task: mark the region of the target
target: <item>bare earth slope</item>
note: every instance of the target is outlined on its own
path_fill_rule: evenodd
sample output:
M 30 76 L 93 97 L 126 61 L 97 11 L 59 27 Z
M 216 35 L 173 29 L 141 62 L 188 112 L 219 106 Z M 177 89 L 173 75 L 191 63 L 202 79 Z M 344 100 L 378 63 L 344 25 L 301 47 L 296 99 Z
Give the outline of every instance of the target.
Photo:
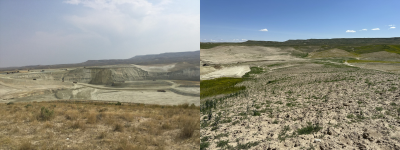
M 202 115 L 200 119 L 201 123 L 201 142 L 204 149 L 330 149 L 400 149 L 400 75 L 391 71 L 387 68 L 400 69 L 400 66 L 394 63 L 377 63 L 377 68 L 352 67 L 363 63 L 345 64 L 334 59 L 300 59 L 286 59 L 280 62 L 268 62 L 252 61 L 250 57 L 245 57 L 248 66 L 262 68 L 263 72 L 253 75 L 248 79 L 235 86 L 246 86 L 245 90 L 229 96 L 208 97 L 201 100 Z M 228 46 L 224 48 L 214 48 L 212 54 L 207 54 L 208 50 L 201 50 L 203 64 L 210 64 L 201 68 L 214 68 L 201 75 L 204 80 L 212 75 L 222 71 L 227 67 L 240 66 L 244 64 L 225 64 L 244 59 L 239 57 L 238 51 L 227 57 L 235 61 L 221 58 L 228 54 L 228 50 L 236 49 Z M 342 57 L 349 54 L 338 50 L 327 51 L 326 56 L 330 57 L 328 52 L 336 52 L 332 58 Z M 279 56 L 265 56 L 270 58 L 277 57 L 283 58 L 292 56 L 281 57 L 280 53 L 270 53 Z M 248 56 L 253 53 L 248 54 L 244 49 L 242 56 Z M 252 56 L 256 61 L 261 59 Z

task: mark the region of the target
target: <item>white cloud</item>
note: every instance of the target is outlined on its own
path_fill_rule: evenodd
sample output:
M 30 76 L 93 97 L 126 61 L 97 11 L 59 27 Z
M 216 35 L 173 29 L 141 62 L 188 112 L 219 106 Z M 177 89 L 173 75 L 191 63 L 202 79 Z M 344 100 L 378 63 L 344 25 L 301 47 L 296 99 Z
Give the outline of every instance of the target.
M 367 29 L 361 29 L 363 30 L 358 30 L 361 31 L 367 31 Z
M 393 25 L 387 25 L 390 26 L 395 26 Z
M 357 31 L 352 30 L 348 30 L 345 32 L 350 32 L 353 33 Z
M 183 0 L 172 1 L 170 0 L 158 0 L 156 1 L 148 0 L 69 0 L 63 3 L 83 6 L 87 10 L 79 14 L 66 16 L 65 20 L 82 31 L 86 33 L 94 34 L 109 39 L 113 45 L 124 45 L 124 49 L 129 53 L 123 55 L 136 55 L 146 53 L 161 53 L 162 47 L 166 48 L 162 51 L 186 51 L 199 49 L 192 45 L 196 41 L 200 41 L 200 15 L 198 7 L 199 1 L 195 1 L 187 2 Z M 181 45 L 173 41 L 181 41 L 185 43 Z M 159 44 L 153 45 L 149 43 L 157 41 Z M 138 51 L 132 51 L 133 48 Z M 146 44 L 151 46 L 145 46 Z
M 269 31 L 266 29 L 260 29 L 262 30 L 258 30 L 261 31 Z
M 381 30 L 378 28 L 373 28 L 375 29 L 370 29 L 373 30 Z
M 248 39 L 242 39 L 242 41 L 246 41 Z
M 394 27 L 390 27 L 390 29 L 395 29 L 397 27 L 392 26 Z

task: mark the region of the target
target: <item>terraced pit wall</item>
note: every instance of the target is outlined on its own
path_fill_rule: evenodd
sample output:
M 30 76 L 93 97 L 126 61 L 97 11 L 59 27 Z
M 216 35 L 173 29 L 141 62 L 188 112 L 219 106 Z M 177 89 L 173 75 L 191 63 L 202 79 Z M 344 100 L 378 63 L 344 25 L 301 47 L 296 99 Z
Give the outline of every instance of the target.
M 181 70 L 170 72 L 148 72 L 136 67 L 124 67 L 122 68 L 79 68 L 74 70 L 66 71 L 54 72 L 32 73 L 15 74 L 9 77 L 16 79 L 26 79 L 33 80 L 31 79 L 46 80 L 52 80 L 61 81 L 64 77 L 64 82 L 77 82 L 95 84 L 109 84 L 117 82 L 129 81 L 152 80 L 186 80 L 199 81 L 200 77 L 200 72 L 199 68 L 186 68 Z

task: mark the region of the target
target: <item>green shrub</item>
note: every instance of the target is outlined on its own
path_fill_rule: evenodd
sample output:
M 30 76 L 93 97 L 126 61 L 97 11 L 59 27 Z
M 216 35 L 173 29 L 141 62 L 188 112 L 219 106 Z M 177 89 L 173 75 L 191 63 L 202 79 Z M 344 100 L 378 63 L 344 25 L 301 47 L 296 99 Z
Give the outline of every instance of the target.
M 353 114 L 349 114 L 348 113 L 347 118 L 351 119 L 355 117 L 354 116 Z
M 291 107 L 296 106 L 296 104 L 294 103 L 286 103 L 286 106 Z
M 43 108 L 42 106 L 41 111 L 39 115 L 39 118 L 37 119 L 41 120 L 46 121 L 51 119 L 54 115 L 54 110 L 50 110 L 44 107 Z
M 207 140 L 211 137 L 208 136 L 204 136 L 206 137 L 201 138 L 201 142 L 209 141 Z
M 11 105 L 15 103 L 13 102 L 8 102 L 7 105 Z
M 209 142 L 204 142 L 206 143 L 201 143 L 200 146 L 200 150 L 204 150 L 209 147 Z
M 308 122 L 308 125 L 305 127 L 297 130 L 298 135 L 309 134 L 314 133 L 312 132 L 317 132 L 323 128 L 321 126 L 320 128 L 318 124 L 314 126 L 314 125 L 311 124 L 311 122 Z
M 30 104 L 26 104 L 28 105 L 24 106 L 25 108 L 32 107 L 32 105 Z
M 250 143 L 243 144 L 237 143 L 239 144 L 235 147 L 240 150 L 241 149 L 248 149 L 254 146 L 256 146 L 261 142 L 248 142 Z
M 257 111 L 253 111 L 253 116 L 261 116 L 261 113 Z
M 382 111 L 384 109 L 381 107 L 376 107 L 375 109 L 378 111 Z
M 237 84 L 243 81 L 243 79 L 241 78 L 235 78 L 221 77 L 223 78 L 219 78 L 210 80 L 205 80 L 201 81 L 200 86 L 200 97 L 203 98 L 217 95 L 224 94 L 229 94 L 238 92 L 246 89 L 245 86 L 239 86 L 241 87 L 234 86 Z
M 123 105 L 119 102 L 118 102 L 114 105 Z
M 230 140 L 224 140 L 226 141 L 222 140 L 217 142 L 217 147 L 223 147 L 227 145 L 228 145 L 229 141 Z

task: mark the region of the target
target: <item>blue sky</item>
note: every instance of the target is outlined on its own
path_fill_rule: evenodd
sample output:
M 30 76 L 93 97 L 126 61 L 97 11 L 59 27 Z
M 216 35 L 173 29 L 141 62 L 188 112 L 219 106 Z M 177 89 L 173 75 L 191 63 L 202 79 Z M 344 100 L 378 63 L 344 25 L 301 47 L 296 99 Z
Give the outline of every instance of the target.
M 400 0 L 297 0 L 251 0 L 247 1 L 239 0 L 201 0 L 200 5 L 201 9 L 200 36 L 201 42 L 239 42 L 249 40 L 276 41 L 285 41 L 291 39 L 308 39 L 345 38 L 384 37 L 400 37 L 399 27 L 400 27 Z
M 0 67 L 78 63 L 88 60 L 111 59 L 126 59 L 138 55 L 199 50 L 200 30 L 200 0 L 86 0 L 0 0 Z

